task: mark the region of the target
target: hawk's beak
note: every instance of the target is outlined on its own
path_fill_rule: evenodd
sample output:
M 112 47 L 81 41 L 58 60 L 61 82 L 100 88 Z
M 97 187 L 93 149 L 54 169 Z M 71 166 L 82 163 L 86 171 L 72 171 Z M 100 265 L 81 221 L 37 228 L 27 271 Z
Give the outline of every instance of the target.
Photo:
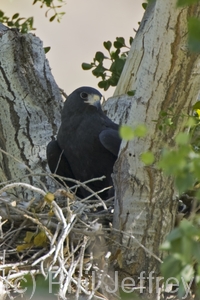
M 84 101 L 84 102 L 90 104 L 88 105 L 92 105 L 98 107 L 100 105 L 101 97 L 101 96 L 94 94 L 89 94 L 88 96 L 88 100 Z

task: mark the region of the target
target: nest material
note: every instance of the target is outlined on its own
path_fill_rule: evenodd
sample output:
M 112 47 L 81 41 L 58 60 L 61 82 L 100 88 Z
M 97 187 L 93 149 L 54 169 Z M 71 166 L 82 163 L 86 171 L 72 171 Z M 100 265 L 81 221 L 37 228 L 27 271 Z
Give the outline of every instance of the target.
M 0 191 L 1 212 L 0 223 L 0 256 L 1 261 L 0 268 L 0 283 L 6 283 L 7 289 L 1 291 L 0 294 L 10 294 L 18 288 L 19 280 L 17 280 L 17 286 L 15 286 L 16 278 L 21 278 L 27 274 L 35 275 L 42 274 L 46 279 L 51 271 L 54 275 L 55 280 L 59 282 L 59 289 L 57 294 L 60 299 L 66 299 L 67 293 L 74 294 L 77 300 L 79 294 L 85 295 L 86 299 L 107 299 L 100 291 L 109 285 L 109 280 L 113 284 L 108 271 L 108 261 L 111 254 L 107 249 L 106 243 L 108 242 L 110 229 L 108 220 L 112 221 L 113 199 L 104 202 L 98 195 L 98 193 L 93 193 L 92 197 L 80 200 L 68 189 L 58 189 L 54 194 L 48 193 L 41 189 L 26 183 L 11 183 L 4 186 Z M 40 195 L 40 201 L 35 201 L 34 198 L 24 205 L 24 200 L 10 194 L 10 190 L 22 188 L 26 190 L 30 190 Z M 77 182 L 75 183 L 82 185 L 82 183 Z
M 116 246 L 113 236 L 113 230 L 110 224 L 112 223 L 113 199 L 104 201 L 99 197 L 98 193 L 92 193 L 91 196 L 84 199 L 79 199 L 67 188 L 58 189 L 53 194 L 39 188 L 26 183 L 7 183 L 0 191 L 1 214 L 0 219 L 0 300 L 4 299 L 8 296 L 16 295 L 16 291 L 19 291 L 19 279 L 27 275 L 31 276 L 33 284 L 37 274 L 42 274 L 46 279 L 51 272 L 53 277 L 59 284 L 57 295 L 59 299 L 81 299 L 85 300 L 94 299 L 120 299 L 117 293 L 110 294 L 106 291 L 112 291 L 115 287 L 109 264 L 113 259 L 108 249 L 111 244 Z M 40 196 L 38 202 L 34 197 L 29 201 L 13 195 L 9 192 L 15 190 L 22 188 L 26 191 L 30 190 Z M 176 300 L 174 293 L 166 295 L 161 291 L 160 295 L 156 298 L 162 300 L 171 299 Z M 137 244 L 149 254 L 161 262 L 159 258 L 154 255 L 133 237 Z M 87 188 L 87 183 L 81 183 L 75 180 L 75 188 L 81 185 Z M 94 180 L 100 180 L 103 178 L 93 179 Z M 116 245 L 119 249 L 121 245 Z

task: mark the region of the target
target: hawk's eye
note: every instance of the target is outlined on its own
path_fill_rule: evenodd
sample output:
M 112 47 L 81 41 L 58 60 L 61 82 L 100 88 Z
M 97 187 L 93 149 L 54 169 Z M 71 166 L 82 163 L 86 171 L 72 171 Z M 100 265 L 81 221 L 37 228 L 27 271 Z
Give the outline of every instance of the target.
M 88 94 L 84 92 L 83 91 L 80 95 L 80 97 L 84 100 L 88 99 Z

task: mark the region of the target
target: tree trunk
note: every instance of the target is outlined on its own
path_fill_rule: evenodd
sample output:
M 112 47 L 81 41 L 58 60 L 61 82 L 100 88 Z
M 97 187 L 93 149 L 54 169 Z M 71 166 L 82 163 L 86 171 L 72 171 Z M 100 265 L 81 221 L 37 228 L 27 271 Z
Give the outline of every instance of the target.
M 15 30 L 11 30 L 1 24 L 0 31 L 0 97 L 1 101 L 0 120 L 0 147 L 4 152 L 0 151 L 0 182 L 10 181 L 8 180 L 27 182 L 39 186 L 41 181 L 47 184 L 48 179 L 44 176 L 32 176 L 38 174 L 46 172 L 46 145 L 57 132 L 60 121 L 60 115 L 62 103 L 61 95 L 58 87 L 54 80 L 47 60 L 45 54 L 41 40 L 32 34 L 22 34 Z
M 127 98 L 129 100 L 125 116 L 123 112 L 123 122 L 134 127 L 140 124 L 145 124 L 148 130 L 147 136 L 143 138 L 136 138 L 129 142 L 123 141 L 118 160 L 115 166 L 114 182 L 115 182 L 116 197 L 113 227 L 121 232 L 116 234 L 115 241 L 123 246 L 114 246 L 113 254 L 116 259 L 116 269 L 120 271 L 122 278 L 129 276 L 138 278 L 141 272 L 146 271 L 143 275 L 147 278 L 152 270 L 155 276 L 159 276 L 160 260 L 163 258 L 163 253 L 159 248 L 166 236 L 174 226 L 177 204 L 175 200 L 175 191 L 173 179 L 165 176 L 158 168 L 156 164 L 159 160 L 164 144 L 173 145 L 176 134 L 182 130 L 185 120 L 181 115 L 190 113 L 192 103 L 196 102 L 198 98 L 200 77 L 199 70 L 200 56 L 190 53 L 187 48 L 187 19 L 191 16 L 200 16 L 200 5 L 182 9 L 175 8 L 175 0 L 158 0 L 148 7 L 132 45 L 131 49 L 115 93 L 115 97 L 109 101 L 125 102 Z M 163 121 L 160 116 L 161 111 L 169 112 L 171 108 L 174 115 L 174 126 L 162 131 L 158 130 Z M 140 155 L 147 151 L 152 151 L 155 157 L 155 163 L 150 166 L 145 166 L 140 159 Z M 136 91 L 131 100 L 126 94 L 132 90 Z M 145 250 L 140 246 L 141 244 L 147 249 Z M 156 255 L 159 259 L 155 258 L 151 254 Z M 118 114 L 122 114 L 122 109 Z
M 173 179 L 165 177 L 156 165 L 160 157 L 164 144 L 173 145 L 176 134 L 183 128 L 184 120 L 180 115 L 190 112 L 192 103 L 196 101 L 199 91 L 199 83 L 200 79 L 198 68 L 200 61 L 200 56 L 189 53 L 187 49 L 187 17 L 200 14 L 200 4 L 191 8 L 177 9 L 175 5 L 175 0 L 158 0 L 148 7 L 135 38 L 124 69 L 115 92 L 115 97 L 106 104 L 105 108 L 112 116 L 116 115 L 121 122 L 133 126 L 144 123 L 149 131 L 145 138 L 136 138 L 129 142 L 123 141 L 118 160 L 115 166 L 114 180 L 116 193 L 115 208 L 113 226 L 116 235 L 114 241 L 117 245 L 113 251 L 113 255 L 116 259 L 116 270 L 120 271 L 121 278 L 137 276 L 144 270 L 146 278 L 153 271 L 158 277 L 160 264 L 163 254 L 159 248 L 169 231 L 173 228 L 176 212 L 175 192 Z M 0 181 L 4 182 L 10 180 L 28 182 L 38 186 L 43 182 L 50 188 L 50 181 L 40 173 L 46 170 L 46 146 L 49 141 L 58 131 L 62 101 L 59 89 L 53 78 L 40 40 L 32 34 L 22 34 L 15 30 L 10 30 L 0 25 L 0 88 L 1 106 L 0 115 L 0 147 L 5 152 L 0 151 Z M 165 131 L 159 131 L 159 126 L 163 121 L 160 117 L 160 111 L 168 112 L 169 108 L 173 110 L 174 118 L 174 128 L 167 127 Z M 152 151 L 156 159 L 155 163 L 151 166 L 145 166 L 140 159 L 140 154 L 147 151 Z M 134 97 L 127 97 L 127 91 L 136 90 Z M 36 176 L 32 173 L 41 175 Z

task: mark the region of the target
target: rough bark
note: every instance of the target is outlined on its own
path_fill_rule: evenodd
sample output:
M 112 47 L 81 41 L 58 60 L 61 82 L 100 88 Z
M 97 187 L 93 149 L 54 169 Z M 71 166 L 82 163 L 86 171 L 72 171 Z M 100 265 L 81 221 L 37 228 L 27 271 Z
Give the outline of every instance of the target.
M 46 58 L 41 40 L 33 34 L 22 34 L 15 30 L 10 30 L 1 24 L 0 31 L 0 99 L 1 103 L 0 116 L 0 148 L 9 154 L 0 153 L 0 182 L 6 182 L 10 180 L 27 182 L 38 186 L 40 180 L 44 182 L 48 188 L 47 178 L 44 176 L 26 176 L 32 172 L 35 174 L 47 171 L 46 156 L 46 145 L 57 132 L 60 119 L 62 100 L 59 89 L 53 78 L 48 62 Z
M 144 123 L 149 131 L 145 138 L 136 138 L 129 142 L 123 141 L 120 154 L 115 167 L 115 176 L 116 202 L 113 227 L 126 233 L 117 235 L 117 240 L 123 247 L 115 247 L 112 254 L 117 254 L 121 248 L 122 257 L 118 255 L 116 270 L 119 269 L 122 277 L 130 275 L 138 277 L 141 271 L 145 271 L 147 277 L 152 270 L 157 277 L 159 273 L 160 262 L 140 247 L 136 240 L 130 238 L 127 234 L 132 235 L 147 249 L 162 259 L 163 255 L 159 248 L 161 244 L 174 225 L 176 209 L 175 193 L 173 179 L 165 177 L 156 165 L 160 157 L 164 144 L 173 145 L 174 136 L 183 128 L 185 120 L 181 117 L 176 119 L 175 130 L 169 128 L 165 131 L 159 131 L 158 127 L 160 123 L 153 120 L 160 120 L 159 114 L 161 110 L 167 111 L 171 107 L 175 116 L 179 116 L 184 113 L 188 114 L 191 109 L 191 104 L 197 101 L 200 78 L 198 68 L 200 61 L 200 56 L 189 53 L 187 46 L 187 20 L 189 16 L 198 16 L 200 12 L 200 4 L 189 8 L 179 9 L 175 7 L 175 1 L 170 0 L 166 1 L 156 1 L 147 10 L 133 43 L 121 77 L 115 92 L 115 96 L 112 100 L 118 99 L 120 94 L 121 101 L 131 101 L 131 106 L 125 117 L 125 123 L 133 127 Z M 147 151 L 152 151 L 157 159 L 152 166 L 145 166 L 140 159 L 140 154 Z M 131 90 L 136 90 L 134 97 L 130 100 L 126 93 Z
M 200 76 L 199 72 L 200 56 L 189 52 L 187 46 L 187 17 L 200 15 L 200 5 L 181 9 L 176 8 L 174 0 L 163 1 L 157 0 L 147 10 L 135 38 L 119 82 L 112 102 L 120 97 L 121 101 L 128 99 L 130 104 L 126 110 L 125 123 L 134 127 L 140 124 L 145 124 L 148 130 L 146 138 L 136 138 L 129 142 L 123 141 L 120 154 L 116 164 L 114 177 L 116 193 L 114 220 L 113 227 L 118 230 L 126 232 L 116 235 L 116 240 L 123 246 L 114 247 L 113 253 L 117 261 L 116 266 L 122 277 L 131 276 L 139 276 L 140 272 L 145 271 L 146 278 L 152 270 L 157 277 L 159 273 L 160 262 L 140 247 L 136 239 L 152 253 L 163 259 L 163 254 L 159 248 L 161 244 L 174 225 L 176 210 L 175 192 L 173 179 L 165 176 L 156 166 L 164 146 L 173 144 L 175 135 L 183 128 L 185 120 L 181 117 L 184 113 L 188 114 L 191 110 L 191 105 L 198 99 Z M 175 127 L 161 131 L 157 128 L 160 123 L 153 120 L 160 120 L 160 111 L 167 111 L 173 108 Z M 140 154 L 147 151 L 152 151 L 156 159 L 155 163 L 151 166 L 145 166 L 140 159 Z M 131 100 L 125 94 L 131 90 L 137 90 Z M 137 239 L 129 238 L 131 234 Z

